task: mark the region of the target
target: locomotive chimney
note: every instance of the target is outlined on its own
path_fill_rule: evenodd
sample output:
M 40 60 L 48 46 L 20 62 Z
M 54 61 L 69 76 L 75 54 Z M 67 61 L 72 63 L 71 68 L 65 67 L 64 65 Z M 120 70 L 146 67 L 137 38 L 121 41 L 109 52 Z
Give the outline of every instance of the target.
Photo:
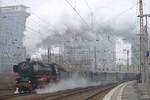
M 26 58 L 26 61 L 29 62 L 30 62 L 31 59 L 30 58 Z

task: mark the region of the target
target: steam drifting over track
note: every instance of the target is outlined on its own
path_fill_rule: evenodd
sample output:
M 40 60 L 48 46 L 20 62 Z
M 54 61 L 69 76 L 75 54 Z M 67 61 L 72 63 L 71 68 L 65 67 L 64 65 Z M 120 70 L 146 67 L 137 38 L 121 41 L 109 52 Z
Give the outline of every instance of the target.
M 110 91 L 115 85 L 116 84 L 109 84 L 111 85 L 99 86 L 91 86 L 83 88 L 79 88 L 64 90 L 53 93 L 43 94 L 39 94 L 31 96 L 28 96 L 24 99 L 37 100 L 96 100 L 98 98 L 102 99 L 106 93 Z

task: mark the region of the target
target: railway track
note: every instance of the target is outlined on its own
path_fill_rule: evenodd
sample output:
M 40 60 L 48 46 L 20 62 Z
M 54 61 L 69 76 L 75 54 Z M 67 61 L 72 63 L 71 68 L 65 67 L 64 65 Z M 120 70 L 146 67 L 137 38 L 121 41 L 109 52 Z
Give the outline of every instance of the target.
M 13 90 L 15 89 L 0 89 L 0 91 L 7 91 L 10 90 L 8 91 Z
M 14 89 L 0 89 L 0 98 L 5 95 L 10 95 L 11 94 L 12 95 L 14 93 L 15 90 Z M 0 100 L 1 100 L 1 99 Z
M 98 100 L 96 99 L 101 100 L 102 100 L 105 95 L 106 94 L 113 88 L 116 86 L 111 86 L 109 87 L 103 88 L 95 93 L 94 93 L 84 99 L 87 100 Z
M 2 93 L 6 93 L 4 92 L 8 93 L 6 92 L 12 92 L 16 90 L 14 89 L 0 89 L 0 96 L 1 94 Z
M 93 86 L 91 86 L 87 88 L 78 88 L 72 89 L 64 90 L 54 93 L 52 93 L 48 95 L 37 98 L 30 99 L 33 100 L 43 100 L 49 98 L 51 99 L 49 100 L 53 99 L 51 100 L 55 99 L 53 100 L 57 99 L 56 100 L 60 98 L 62 98 L 68 95 L 69 97 L 69 95 L 73 95 L 75 91 L 76 92 L 81 91 L 85 89 L 93 88 Z
M 21 98 L 21 100 L 98 100 L 102 100 L 102 99 L 108 91 L 109 92 L 113 87 L 117 86 L 114 84 L 113 85 L 99 86 L 92 86 L 84 88 L 79 88 L 64 90 L 58 92 L 45 94 L 7 94 L 0 96 L 0 100 L 8 100 L 6 99 L 13 100 L 20 100 L 19 98 Z
M 28 94 L 5 94 L 7 95 L 2 95 L 0 96 L 0 100 L 4 100 L 14 98 L 16 97 L 30 95 Z
M 81 88 L 68 90 L 56 93 L 41 97 L 34 99 L 34 98 L 30 100 L 76 100 L 78 99 L 75 97 L 79 97 L 81 98 L 77 100 L 96 100 L 94 99 L 97 98 L 99 96 L 102 98 L 108 91 L 112 89 L 115 85 L 109 85 L 105 86 L 93 86 L 85 88 Z M 83 95 L 81 94 L 89 94 L 87 95 L 86 96 L 82 98 L 83 97 L 79 95 Z

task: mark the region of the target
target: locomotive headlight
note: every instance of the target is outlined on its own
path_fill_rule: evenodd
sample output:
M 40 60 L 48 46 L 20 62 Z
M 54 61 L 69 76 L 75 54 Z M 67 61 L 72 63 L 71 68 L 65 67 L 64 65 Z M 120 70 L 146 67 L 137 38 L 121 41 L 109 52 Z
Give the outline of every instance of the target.
M 18 83 L 17 79 L 16 82 L 17 83 Z
M 31 83 L 31 81 L 28 81 L 28 83 Z

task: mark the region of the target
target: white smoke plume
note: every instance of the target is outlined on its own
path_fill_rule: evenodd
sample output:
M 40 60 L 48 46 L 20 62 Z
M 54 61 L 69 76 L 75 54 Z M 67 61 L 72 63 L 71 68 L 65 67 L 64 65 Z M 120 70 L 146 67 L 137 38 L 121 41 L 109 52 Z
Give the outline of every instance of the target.
M 20 4 L 25 5 L 29 7 L 28 12 L 32 14 L 31 15 L 28 19 L 27 24 L 24 40 L 24 44 L 26 47 L 28 51 L 28 53 L 32 54 L 37 48 L 38 43 L 43 45 L 45 40 L 49 40 L 49 36 L 51 38 L 53 42 L 57 39 L 61 39 L 62 38 L 57 38 L 55 34 L 68 37 L 68 34 L 73 34 L 70 32 L 65 32 L 68 31 L 68 26 L 70 27 L 72 31 L 76 30 L 80 33 L 85 32 L 81 35 L 86 38 L 89 39 L 89 37 L 93 39 L 95 38 L 92 32 L 89 32 L 86 25 L 65 1 L 65 0 L 34 0 L 1 0 L 1 5 L 13 5 Z M 101 34 L 107 32 L 109 28 L 110 30 L 109 31 L 113 34 L 117 36 L 125 37 L 129 38 L 132 34 L 134 36 L 137 32 L 137 28 L 138 28 L 137 24 L 138 6 L 137 4 L 138 0 L 85 0 L 69 0 L 69 1 L 76 9 L 88 24 L 90 27 L 91 19 L 91 13 L 92 11 L 94 15 L 93 18 L 93 22 L 94 30 L 99 34 Z M 149 0 L 144 0 L 144 12 L 146 13 L 150 12 L 149 6 L 150 2 Z M 89 8 L 85 2 L 86 1 L 88 2 Z M 107 31 L 103 31 L 101 30 L 106 29 Z M 86 29 L 86 31 L 82 30 Z M 54 41 L 53 39 L 54 36 Z M 112 32 L 113 29 L 113 33 Z
M 77 76 L 79 75 L 74 75 L 72 78 L 64 80 L 61 80 L 59 83 L 55 84 L 53 83 L 52 85 L 51 83 L 48 85 L 43 89 L 38 89 L 35 91 L 39 94 L 48 93 L 56 92 L 62 90 L 70 89 L 82 87 L 92 86 L 101 85 L 101 82 L 92 82 L 84 78 Z

